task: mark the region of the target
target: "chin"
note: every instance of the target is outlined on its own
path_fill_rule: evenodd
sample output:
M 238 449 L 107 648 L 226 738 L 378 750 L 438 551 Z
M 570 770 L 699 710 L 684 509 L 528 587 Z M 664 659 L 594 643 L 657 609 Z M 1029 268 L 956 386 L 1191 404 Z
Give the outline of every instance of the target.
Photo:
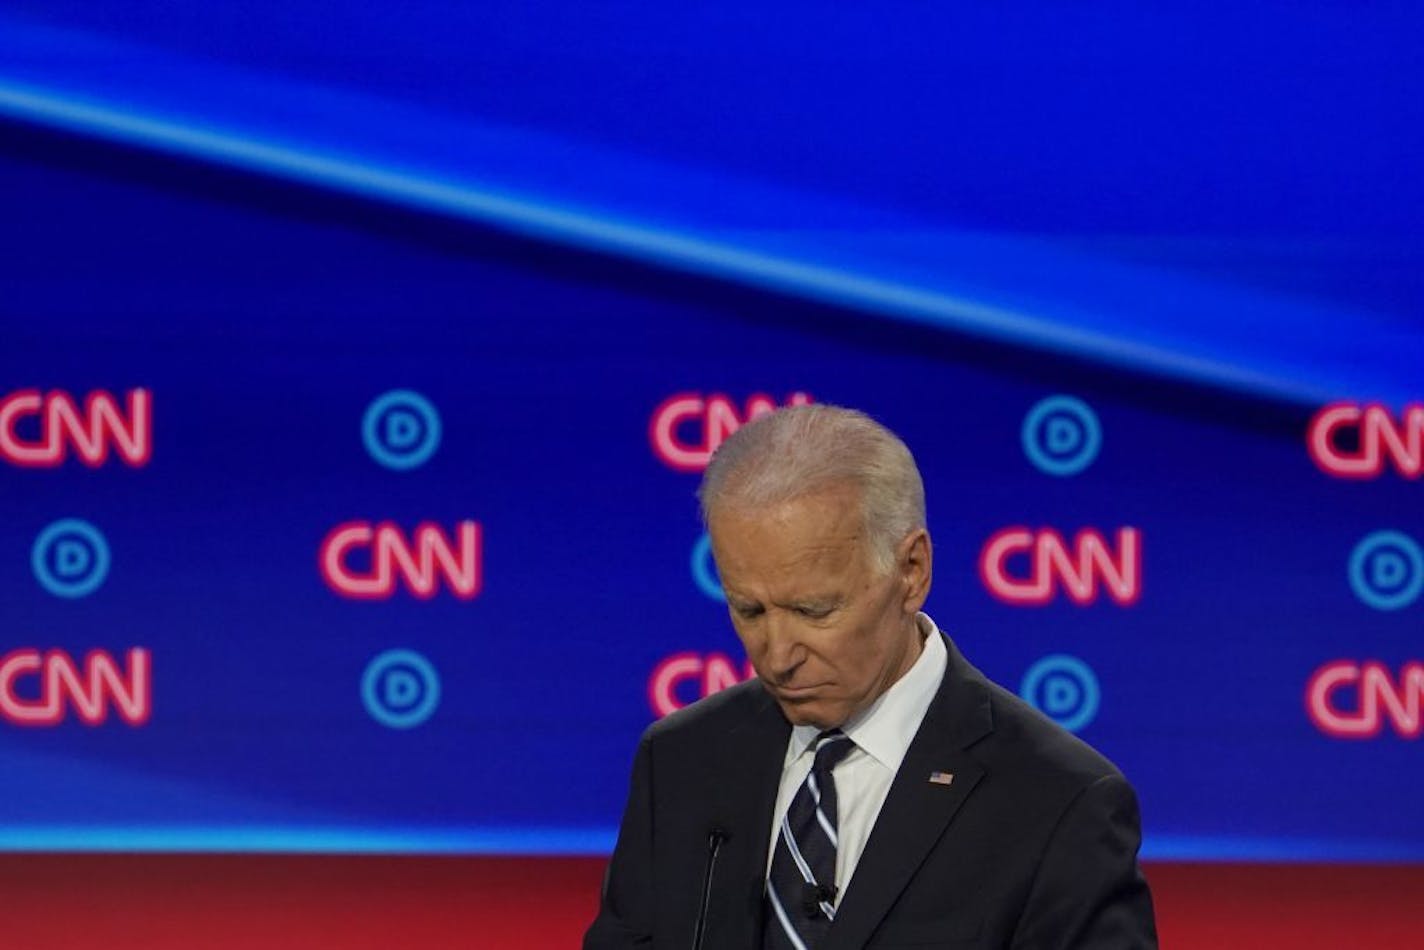
M 778 704 L 787 720 L 794 726 L 814 726 L 823 731 L 839 727 L 847 718 L 838 711 L 817 703 L 795 703 L 778 701 Z

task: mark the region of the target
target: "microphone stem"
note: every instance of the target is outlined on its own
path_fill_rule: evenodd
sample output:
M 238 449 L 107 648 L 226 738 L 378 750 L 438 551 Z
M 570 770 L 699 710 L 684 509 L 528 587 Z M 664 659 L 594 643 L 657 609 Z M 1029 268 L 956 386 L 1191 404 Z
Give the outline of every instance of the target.
M 715 829 L 708 835 L 708 855 L 702 887 L 698 916 L 695 925 L 692 950 L 702 950 L 710 898 L 711 885 L 716 862 L 722 845 L 729 835 L 720 829 Z

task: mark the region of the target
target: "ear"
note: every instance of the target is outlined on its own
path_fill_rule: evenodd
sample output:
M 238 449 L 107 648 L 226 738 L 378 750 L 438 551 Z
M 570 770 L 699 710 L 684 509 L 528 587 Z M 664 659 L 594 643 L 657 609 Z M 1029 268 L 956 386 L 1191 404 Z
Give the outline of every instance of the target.
M 922 608 L 927 598 L 932 578 L 932 547 L 927 528 L 919 528 L 904 538 L 897 547 L 896 562 L 904 592 L 902 607 L 905 613 L 913 615 Z

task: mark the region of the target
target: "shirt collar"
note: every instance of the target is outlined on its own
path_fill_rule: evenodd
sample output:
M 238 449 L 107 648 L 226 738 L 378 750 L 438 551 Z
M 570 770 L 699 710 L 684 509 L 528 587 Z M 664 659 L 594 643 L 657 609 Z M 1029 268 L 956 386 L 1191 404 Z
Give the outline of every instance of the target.
M 867 708 L 840 728 L 858 747 L 892 772 L 897 771 L 941 682 L 947 666 L 947 651 L 937 626 L 927 614 L 922 612 L 917 615 L 917 623 L 926 636 L 920 655 L 910 669 Z M 787 763 L 794 761 L 809 748 L 821 730 L 813 725 L 794 726 L 787 752 Z

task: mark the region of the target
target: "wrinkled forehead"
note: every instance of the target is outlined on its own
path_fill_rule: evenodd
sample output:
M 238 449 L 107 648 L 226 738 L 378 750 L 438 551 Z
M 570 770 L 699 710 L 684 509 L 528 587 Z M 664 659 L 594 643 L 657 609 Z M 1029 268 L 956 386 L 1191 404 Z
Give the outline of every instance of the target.
M 758 489 L 767 486 L 745 485 L 735 479 L 729 482 L 715 498 L 711 499 L 706 513 L 709 530 L 720 513 L 729 517 L 721 520 L 765 520 L 790 517 L 805 513 L 824 518 L 829 509 L 863 519 L 865 510 L 865 496 L 863 488 L 857 481 L 845 477 L 823 482 L 804 483 L 774 491 L 771 495 L 763 496 Z
M 799 572 L 814 571 L 836 573 L 857 568 L 868 561 L 868 542 L 857 493 L 845 488 L 811 493 L 771 505 L 719 505 L 710 513 L 709 526 L 714 554 L 723 579 L 751 583 L 795 579 Z

